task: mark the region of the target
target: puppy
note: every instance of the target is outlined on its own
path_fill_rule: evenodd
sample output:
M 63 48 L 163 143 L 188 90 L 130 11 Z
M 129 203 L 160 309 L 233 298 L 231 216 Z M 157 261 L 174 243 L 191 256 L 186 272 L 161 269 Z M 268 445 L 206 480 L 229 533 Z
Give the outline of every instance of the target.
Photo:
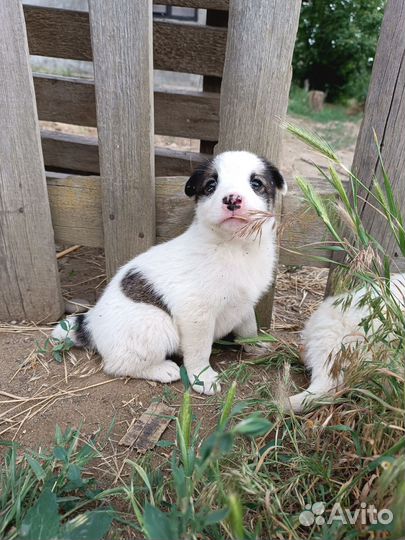
M 94 307 L 86 314 L 68 318 L 69 336 L 76 345 L 96 349 L 102 357 L 105 372 L 115 376 L 129 376 L 168 383 L 180 379 L 179 367 L 170 358 L 177 353 L 182 354 L 190 382 L 198 393 L 211 394 L 220 389 L 216 373 L 210 366 L 209 360 L 213 341 L 232 332 L 241 338 L 258 336 L 254 309 L 255 305 L 271 284 L 276 260 L 274 219 L 270 219 L 264 226 L 260 237 L 241 238 L 237 234 L 252 218 L 252 212 L 272 210 L 277 190 L 284 194 L 287 190 L 286 183 L 277 168 L 266 160 L 248 152 L 237 151 L 222 153 L 198 168 L 186 183 L 185 194 L 195 199 L 195 217 L 189 228 L 181 235 L 165 243 L 154 246 L 122 267 L 111 281 Z M 52 337 L 63 340 L 67 334 L 60 324 L 54 329 Z
M 368 335 L 360 323 L 370 315 L 370 308 L 367 304 L 359 305 L 367 290 L 363 288 L 353 294 L 350 306 L 344 309 L 344 300 L 348 298 L 348 294 L 345 294 L 327 298 L 312 315 L 306 323 L 302 333 L 302 341 L 305 365 L 311 369 L 311 383 L 307 390 L 288 398 L 286 406 L 296 412 L 300 412 L 314 400 L 326 394 L 333 393 L 343 382 L 343 371 L 341 371 L 335 379 L 330 373 L 337 355 L 341 350 L 343 346 L 357 346 L 366 341 L 367 337 L 371 335 L 377 330 L 380 323 L 376 320 L 372 322 Z M 397 274 L 391 276 L 390 287 L 391 293 L 405 313 L 405 274 Z

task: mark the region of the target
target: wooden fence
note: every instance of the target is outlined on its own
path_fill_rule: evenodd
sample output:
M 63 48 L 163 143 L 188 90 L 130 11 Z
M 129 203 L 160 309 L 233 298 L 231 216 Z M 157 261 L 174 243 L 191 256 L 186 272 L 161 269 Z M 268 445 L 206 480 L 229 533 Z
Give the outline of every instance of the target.
M 0 124 L 2 135 L 0 146 L 0 270 L 0 319 L 57 319 L 63 310 L 53 242 L 104 247 L 108 277 L 112 275 L 118 266 L 157 241 L 167 240 L 185 229 L 192 216 L 192 204 L 183 194 L 184 178 L 215 149 L 248 149 L 280 162 L 280 119 L 286 114 L 291 74 L 291 61 L 300 11 L 300 0 L 254 0 L 158 0 L 162 4 L 207 9 L 207 25 L 196 25 L 153 21 L 151 0 L 90 0 L 90 13 L 21 5 L 20 0 L 8 0 L 0 4 L 0 48 L 5 51 L 0 60 L 0 76 L 3 83 L 0 105 Z M 301 246 L 324 238 L 323 228 L 313 213 L 307 210 L 292 181 L 287 178 L 291 189 L 283 204 L 281 262 L 287 264 L 315 264 L 308 255 L 297 254 Z M 30 73 L 29 54 L 92 61 L 94 66 L 94 80 Z M 203 75 L 203 92 L 153 91 L 153 68 Z M 200 152 L 182 152 L 153 146 L 153 134 L 200 140 Z M 39 131 L 37 119 L 98 128 L 98 138 L 48 130 Z M 263 324 L 268 324 L 270 308 L 268 300 L 264 305 Z M 331 195 L 324 183 L 314 180 L 325 197 Z M 298 225 L 289 226 L 292 216 Z M 399 9 L 389 2 L 389 9 Z

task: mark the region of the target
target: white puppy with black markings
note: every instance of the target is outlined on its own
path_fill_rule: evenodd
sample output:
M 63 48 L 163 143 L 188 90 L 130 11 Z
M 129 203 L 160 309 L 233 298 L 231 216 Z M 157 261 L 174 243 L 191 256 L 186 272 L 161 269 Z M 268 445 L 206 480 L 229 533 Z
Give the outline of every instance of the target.
M 276 257 L 274 220 L 270 219 L 263 227 L 260 237 L 239 238 L 236 233 L 252 219 L 252 212 L 272 210 L 277 190 L 284 194 L 287 188 L 283 178 L 277 168 L 266 160 L 248 152 L 237 151 L 220 154 L 197 169 L 187 182 L 185 188 L 186 195 L 195 198 L 196 204 L 194 220 L 186 232 L 170 241 L 153 247 L 136 257 L 120 269 L 108 285 L 97 303 L 88 313 L 69 318 L 69 336 L 77 346 L 85 346 L 97 350 L 103 358 L 104 369 L 108 374 L 154 380 L 167 383 L 180 379 L 179 366 L 169 359 L 177 353 L 182 354 L 185 367 L 194 389 L 200 393 L 211 394 L 220 389 L 217 380 L 217 374 L 210 366 L 209 360 L 213 341 L 232 332 L 242 338 L 258 336 L 254 308 L 256 304 L 272 283 Z M 64 339 L 68 333 L 59 324 L 53 331 L 53 338 Z
M 345 303 L 348 299 L 349 293 L 330 297 L 323 301 L 318 308 L 307 321 L 302 332 L 302 341 L 303 359 L 307 368 L 311 369 L 311 381 L 308 389 L 287 399 L 286 408 L 296 412 L 300 412 L 315 400 L 328 394 L 333 394 L 343 382 L 344 376 L 343 369 L 333 377 L 331 370 L 336 359 L 343 347 L 356 347 L 362 344 L 377 331 L 380 323 L 377 319 L 371 321 L 370 327 L 367 333 L 361 323 L 365 319 L 369 317 L 371 312 L 369 305 L 361 302 L 367 292 L 364 287 L 351 295 L 350 305 L 344 308 Z M 393 274 L 390 281 L 390 292 L 400 309 L 405 312 L 405 274 Z M 375 296 L 375 292 L 370 290 L 371 297 Z M 372 361 L 372 350 L 368 355 Z

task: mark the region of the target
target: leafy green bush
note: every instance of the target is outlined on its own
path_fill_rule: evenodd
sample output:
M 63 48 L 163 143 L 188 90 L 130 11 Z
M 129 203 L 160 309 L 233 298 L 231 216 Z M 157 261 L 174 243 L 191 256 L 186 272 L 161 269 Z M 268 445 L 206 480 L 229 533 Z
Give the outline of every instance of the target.
M 328 100 L 333 101 L 339 98 L 355 98 L 361 102 L 365 101 L 374 56 L 383 13 L 384 0 L 334 0 L 329 2 L 322 0 L 303 0 L 302 5 L 299 26 L 293 61 L 293 79 L 299 86 L 303 86 L 305 80 L 309 81 L 310 89 L 327 91 Z

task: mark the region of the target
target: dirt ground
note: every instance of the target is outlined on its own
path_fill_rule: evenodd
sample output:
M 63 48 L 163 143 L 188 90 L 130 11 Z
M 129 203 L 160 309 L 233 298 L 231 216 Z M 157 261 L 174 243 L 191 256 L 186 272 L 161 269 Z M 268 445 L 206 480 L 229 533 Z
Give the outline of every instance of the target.
M 111 437 L 112 444 L 116 444 L 123 435 L 134 417 L 138 417 L 155 399 L 162 400 L 178 409 L 184 389 L 181 382 L 168 385 L 140 380 L 122 379 L 112 379 L 103 373 L 100 360 L 96 354 L 75 348 L 67 353 L 64 362 L 58 363 L 50 354 L 38 353 L 50 332 L 49 327 L 23 323 L 11 324 L 0 324 L 0 364 L 1 368 L 0 439 L 15 440 L 32 449 L 50 446 L 54 439 L 55 425 L 59 424 L 63 428 L 81 426 L 83 439 L 89 437 L 100 430 L 107 431 L 114 419 L 115 424 Z M 298 334 L 304 320 L 322 298 L 326 275 L 326 270 L 309 269 L 290 272 L 282 268 L 278 277 L 272 333 L 284 341 L 294 344 L 298 343 Z M 105 280 L 102 270 L 103 256 L 99 249 L 82 248 L 59 261 L 64 298 L 80 298 L 92 304 L 101 293 Z M 279 374 L 279 367 L 263 366 L 248 366 L 249 373 L 248 380 L 239 384 L 238 400 L 255 396 L 256 388 L 266 386 L 271 390 L 272 384 Z M 213 366 L 220 371 L 241 366 L 253 359 L 234 346 L 222 351 L 215 347 L 211 359 Z M 221 399 L 195 395 L 193 399 L 196 416 L 203 418 L 203 430 L 209 430 L 215 422 Z M 163 438 L 171 440 L 174 436 L 174 426 L 170 425 Z M 222 397 L 232 378 L 231 371 L 223 387 Z M 301 373 L 296 380 L 304 385 L 305 377 Z
M 154 399 L 162 400 L 178 409 L 183 393 L 182 383 L 167 385 L 139 380 L 111 379 L 102 372 L 100 360 L 97 355 L 78 349 L 72 349 L 59 364 L 48 354 L 37 353 L 50 333 L 49 327 L 26 322 L 18 323 L 0 325 L 0 439 L 18 441 L 24 447 L 36 450 L 51 446 L 54 440 L 55 427 L 57 423 L 63 428 L 81 426 L 82 437 L 87 438 L 101 430 L 106 432 L 114 421 L 109 442 L 118 475 L 118 459 L 134 451 L 120 448 L 117 444 L 134 418 L 140 416 Z M 281 268 L 278 275 L 272 333 L 280 338 L 281 344 L 275 345 L 275 349 L 285 342 L 297 344 L 303 322 L 322 299 L 327 271 L 312 268 L 300 269 Z M 106 283 L 103 252 L 97 249 L 81 248 L 59 260 L 60 275 L 65 299 L 79 298 L 91 305 L 97 300 Z M 279 362 L 276 366 L 249 366 L 244 381 L 238 385 L 238 400 L 254 396 L 265 388 L 276 389 L 280 368 Z M 283 171 L 287 176 L 299 171 L 302 175 L 315 176 L 311 164 L 314 154 L 287 134 L 284 146 Z M 245 362 L 253 359 L 234 348 L 223 350 L 214 349 L 211 362 L 220 371 L 226 371 L 227 377 L 221 396 L 223 396 L 232 378 L 232 370 L 240 376 Z M 203 429 L 208 431 L 215 422 L 221 399 L 196 395 L 192 398 L 195 414 L 203 420 Z M 348 124 L 347 146 L 340 151 L 349 166 L 353 155 L 356 125 Z M 172 421 L 162 438 L 174 439 L 174 425 Z M 177 145 L 180 141 L 160 140 L 158 144 Z M 296 379 L 299 385 L 305 384 L 305 376 L 301 373 Z M 191 150 L 195 141 L 188 141 Z M 185 148 L 187 140 L 180 143 Z

